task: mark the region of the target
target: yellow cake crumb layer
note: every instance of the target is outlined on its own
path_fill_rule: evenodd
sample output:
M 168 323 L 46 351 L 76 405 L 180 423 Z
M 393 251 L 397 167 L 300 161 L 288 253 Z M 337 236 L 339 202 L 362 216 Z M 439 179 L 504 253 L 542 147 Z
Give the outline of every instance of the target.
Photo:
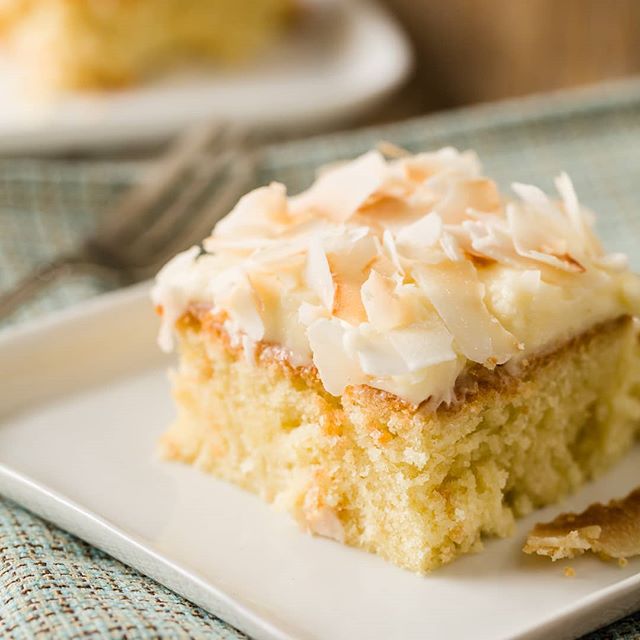
M 609 466 L 630 448 L 640 429 L 640 348 L 634 322 L 627 317 L 600 326 L 531 363 L 513 377 L 500 368 L 484 376 L 460 405 L 435 412 L 413 408 L 388 394 L 366 387 L 350 388 L 339 398 L 326 393 L 312 370 L 293 369 L 270 348 L 258 349 L 255 362 L 250 362 L 241 349 L 233 348 L 223 333 L 191 317 L 179 324 L 181 362 L 172 379 L 179 416 L 160 443 L 163 456 L 183 461 L 239 485 L 290 512 L 308 530 L 375 553 L 411 571 L 426 572 L 482 546 L 482 536 L 507 536 L 512 531 L 515 518 L 545 504 L 552 504 Z

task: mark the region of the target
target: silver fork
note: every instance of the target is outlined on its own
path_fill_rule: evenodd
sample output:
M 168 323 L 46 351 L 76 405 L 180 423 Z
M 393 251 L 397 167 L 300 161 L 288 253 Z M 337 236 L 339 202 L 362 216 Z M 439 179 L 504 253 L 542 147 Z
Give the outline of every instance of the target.
M 107 213 L 95 232 L 75 249 L 36 269 L 0 297 L 0 318 L 8 316 L 57 278 L 77 273 L 92 273 L 117 279 L 119 284 L 128 284 L 151 276 L 175 253 L 197 243 L 210 232 L 216 221 L 226 214 L 253 179 L 255 168 L 255 154 L 245 148 L 244 133 L 233 126 L 209 122 L 192 127 L 179 136 L 148 178 L 130 189 L 112 210 Z

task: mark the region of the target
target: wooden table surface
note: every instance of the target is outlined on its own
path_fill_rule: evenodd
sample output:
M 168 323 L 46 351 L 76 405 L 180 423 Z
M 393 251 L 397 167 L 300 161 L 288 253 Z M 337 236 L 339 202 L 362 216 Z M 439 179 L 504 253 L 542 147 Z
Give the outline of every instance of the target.
M 640 72 L 640 0 L 384 0 L 402 21 L 413 40 L 418 62 L 411 95 L 417 108 L 424 111 L 586 84 Z

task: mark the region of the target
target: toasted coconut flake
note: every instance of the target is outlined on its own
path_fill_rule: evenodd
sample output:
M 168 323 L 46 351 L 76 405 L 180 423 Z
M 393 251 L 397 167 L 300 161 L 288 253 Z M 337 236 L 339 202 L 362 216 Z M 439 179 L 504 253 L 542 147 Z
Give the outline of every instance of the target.
M 404 274 L 404 269 L 402 265 L 399 253 L 393 235 L 390 230 L 385 230 L 383 236 L 383 245 L 396 269 L 400 273 Z
M 377 255 L 368 266 L 369 270 L 375 270 L 382 275 L 395 280 L 398 277 L 399 273 L 394 264 L 386 255 Z
M 398 231 L 395 238 L 397 245 L 402 246 L 402 245 L 417 248 L 427 248 L 435 246 L 440 239 L 442 232 L 442 220 L 438 214 L 434 213 L 429 213 L 419 219 L 415 222 L 404 227 Z
M 572 252 L 572 235 L 567 228 L 567 222 L 558 214 L 554 215 L 543 211 L 535 211 L 510 204 L 507 208 L 507 217 L 510 231 L 516 251 L 520 256 L 569 272 L 584 272 L 585 268 L 580 260 Z
M 357 330 L 349 331 L 346 337 L 346 349 L 357 356 L 362 371 L 369 375 L 379 377 L 400 375 L 409 373 L 409 369 L 405 361 L 391 343 L 388 337 L 369 326 L 363 325 Z
M 390 343 L 401 356 L 407 365 L 409 372 L 415 372 L 440 363 L 455 360 L 457 356 L 452 345 L 453 339 L 451 335 L 439 321 L 430 325 L 425 323 L 391 331 L 388 333 Z
M 258 188 L 243 196 L 231 212 L 216 224 L 215 233 L 218 238 L 241 238 L 245 236 L 270 235 L 275 225 L 279 224 L 284 225 L 289 221 L 287 194 L 284 184 L 272 182 L 269 186 Z
M 415 182 L 430 182 L 430 188 L 437 188 L 439 183 L 443 182 L 447 183 L 454 179 L 476 178 L 480 172 L 480 165 L 476 153 L 469 151 L 461 153 L 451 147 L 446 147 L 434 152 L 420 153 L 408 158 L 398 161 L 404 169 L 406 177 Z
M 562 173 L 555 181 L 556 187 L 563 200 L 564 210 L 567 215 L 580 242 L 584 248 L 584 252 L 590 254 L 594 258 L 602 256 L 603 252 L 602 246 L 599 241 L 595 236 L 592 229 L 592 221 L 589 213 L 580 206 L 573 184 L 569 177 L 566 173 Z
M 562 198 L 565 211 L 572 223 L 576 232 L 583 236 L 585 232 L 585 221 L 581 212 L 577 196 L 572 182 L 567 174 L 563 172 L 556 178 L 555 183 L 557 189 Z
M 466 219 L 468 210 L 473 209 L 478 211 L 495 213 L 502 210 L 502 202 L 496 185 L 493 181 L 486 179 L 469 179 L 452 182 L 445 196 L 436 206 L 436 210 L 446 224 L 457 224 Z
M 344 542 L 345 535 L 343 526 L 335 512 L 332 508 L 325 506 L 305 512 L 306 517 L 305 524 L 311 532 L 317 535 L 335 540 L 342 543 Z
M 253 340 L 258 341 L 263 339 L 265 331 L 264 323 L 258 310 L 258 300 L 246 274 L 240 268 L 233 268 L 227 271 L 226 277 L 222 277 L 218 280 L 214 297 L 216 304 L 226 309 L 233 321 L 237 324 L 239 329 Z
M 355 325 L 367 321 L 367 315 L 360 296 L 361 278 L 356 280 L 351 278 L 340 272 L 334 274 L 335 290 L 334 302 L 332 310 L 333 315 Z
M 333 315 L 343 319 L 352 324 L 356 324 L 366 321 L 366 313 L 360 295 L 360 289 L 367 277 L 369 266 L 377 256 L 377 246 L 373 236 L 367 235 L 368 231 L 365 227 L 364 232 L 343 234 L 340 238 L 335 238 L 332 244 L 332 251 L 328 257 L 329 264 L 335 285 L 335 292 L 333 308 Z
M 553 561 L 564 558 L 572 558 L 587 551 L 591 551 L 606 559 L 626 559 L 640 554 L 640 487 L 621 500 L 612 500 L 607 504 L 595 503 L 579 514 L 571 513 L 561 514 L 550 522 L 536 524 L 530 533 L 523 548 L 525 553 L 549 556 Z
M 411 155 L 409 151 L 404 148 L 389 141 L 384 140 L 379 142 L 376 146 L 377 150 L 386 157 L 395 159 L 400 158 L 405 158 Z
M 291 204 L 295 213 L 310 209 L 328 217 L 335 222 L 346 222 L 384 182 L 386 168 L 386 162 L 380 153 L 376 151 L 371 151 L 351 162 L 323 173 L 309 190 L 292 199 Z
M 383 191 L 378 191 L 366 201 L 352 217 L 354 221 L 358 220 L 362 220 L 373 229 L 383 230 L 384 228 L 395 227 L 404 223 L 414 215 L 414 210 L 411 204 L 405 199 L 404 195 L 399 197 L 391 193 L 386 193 Z M 389 187 L 382 187 L 386 189 Z
M 472 265 L 467 262 L 445 262 L 437 265 L 416 265 L 412 272 L 418 284 L 434 306 L 462 352 L 470 360 L 484 364 L 494 361 L 501 365 L 517 352 L 517 340 L 501 326 L 497 319 L 490 314 L 483 300 L 483 288 Z
M 316 237 L 312 237 L 308 247 L 306 268 L 305 272 L 306 276 L 306 281 L 311 290 L 315 292 L 326 308 L 332 310 L 334 303 L 335 288 L 328 260 L 320 239 Z
M 372 270 L 368 278 L 362 286 L 360 291 L 361 299 L 365 309 L 368 321 L 379 331 L 384 332 L 406 323 L 409 317 L 408 310 L 395 293 L 395 284 L 394 280 L 381 274 L 377 270 Z
M 526 203 L 537 209 L 544 210 L 548 209 L 551 203 L 547 195 L 539 188 L 533 185 L 529 185 L 515 182 L 511 186 L 513 191 Z
M 505 220 L 490 220 L 467 220 L 462 223 L 461 227 L 456 230 L 451 229 L 459 243 L 463 244 L 463 249 L 471 256 L 483 257 L 517 269 L 527 268 L 531 264 L 530 260 L 519 255 L 516 251 Z
M 446 231 L 442 233 L 440 240 L 440 245 L 446 257 L 451 261 L 459 261 L 464 259 L 464 255 L 455 237 L 450 233 Z
M 358 365 L 357 361 L 351 358 L 345 350 L 345 336 L 346 330 L 345 323 L 337 319 L 328 319 L 320 318 L 311 324 L 307 330 L 307 334 L 313 355 L 313 361 L 318 371 L 319 376 L 326 390 L 333 395 L 340 396 L 347 386 L 361 384 L 366 381 L 366 377 Z

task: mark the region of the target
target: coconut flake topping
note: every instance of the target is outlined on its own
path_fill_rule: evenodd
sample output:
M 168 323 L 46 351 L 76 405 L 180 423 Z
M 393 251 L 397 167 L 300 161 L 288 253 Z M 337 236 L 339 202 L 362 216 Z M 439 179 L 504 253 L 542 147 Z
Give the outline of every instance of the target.
M 453 400 L 456 379 L 470 362 L 491 368 L 550 348 L 597 323 L 625 314 L 636 314 L 640 305 L 638 279 L 627 270 L 624 255 L 605 254 L 592 229 L 592 217 L 580 206 L 570 179 L 563 173 L 555 182 L 560 197 L 554 200 L 534 186 L 513 184 L 514 199 L 501 195 L 495 183 L 483 176 L 475 154 L 448 149 L 388 160 L 376 150 L 353 161 L 324 170 L 310 190 L 289 198 L 283 185 L 276 182 L 247 194 L 204 242 L 204 252 L 195 247 L 177 256 L 158 275 L 152 298 L 162 310 L 161 346 L 170 349 L 174 324 L 191 304 L 207 304 L 214 313 L 224 312 L 226 329 L 237 344 L 273 343 L 283 348 L 293 365 L 314 364 L 326 391 L 339 396 L 349 386 L 366 385 L 390 392 L 415 405 L 428 401 L 431 408 Z

